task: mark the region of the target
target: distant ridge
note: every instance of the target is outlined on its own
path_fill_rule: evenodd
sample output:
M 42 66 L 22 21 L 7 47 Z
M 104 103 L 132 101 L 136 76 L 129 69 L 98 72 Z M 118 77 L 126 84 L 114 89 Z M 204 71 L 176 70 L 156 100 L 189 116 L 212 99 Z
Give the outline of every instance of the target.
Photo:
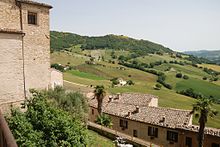
M 194 55 L 192 56 L 202 57 L 214 62 L 218 64 L 220 64 L 220 50 L 200 50 L 198 51 L 188 51 L 184 52 L 185 54 Z

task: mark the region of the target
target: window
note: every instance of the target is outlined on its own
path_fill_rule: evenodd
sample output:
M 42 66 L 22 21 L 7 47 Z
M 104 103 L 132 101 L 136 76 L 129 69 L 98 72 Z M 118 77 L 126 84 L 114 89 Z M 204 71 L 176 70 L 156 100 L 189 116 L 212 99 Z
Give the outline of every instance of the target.
M 122 129 L 127 129 L 128 127 L 128 121 L 120 119 L 120 127 L 122 127 Z
M 212 146 L 210 147 L 220 147 L 220 144 L 212 143 Z
M 94 109 L 92 109 L 92 115 L 94 115 Z
M 158 137 L 158 128 L 152 127 L 148 127 L 148 136 L 154 137 Z
M 176 132 L 171 131 L 167 131 L 167 140 L 169 141 L 178 142 L 178 133 Z
M 28 24 L 37 25 L 37 13 L 29 12 L 28 13 Z
M 138 137 L 138 133 L 137 130 L 133 130 L 133 137 Z
M 192 147 L 192 138 L 190 137 L 186 137 L 186 143 L 185 141 L 186 147 Z

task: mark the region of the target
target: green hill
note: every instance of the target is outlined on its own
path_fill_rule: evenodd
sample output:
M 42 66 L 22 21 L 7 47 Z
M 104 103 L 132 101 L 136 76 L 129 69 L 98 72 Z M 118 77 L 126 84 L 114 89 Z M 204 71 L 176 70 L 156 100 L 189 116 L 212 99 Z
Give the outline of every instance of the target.
M 109 49 L 124 50 L 128 50 L 136 53 L 141 55 L 149 53 L 160 52 L 164 52 L 168 53 L 169 52 L 173 52 L 173 51 L 159 44 L 154 43 L 146 40 L 139 40 L 131 38 L 121 35 L 120 36 L 116 35 L 108 35 L 104 36 L 96 37 L 81 36 L 76 34 L 70 33 L 61 32 L 51 31 L 51 49 L 56 51 L 65 49 L 77 45 L 81 44 L 81 49 L 87 49 L 91 50 L 98 49 Z

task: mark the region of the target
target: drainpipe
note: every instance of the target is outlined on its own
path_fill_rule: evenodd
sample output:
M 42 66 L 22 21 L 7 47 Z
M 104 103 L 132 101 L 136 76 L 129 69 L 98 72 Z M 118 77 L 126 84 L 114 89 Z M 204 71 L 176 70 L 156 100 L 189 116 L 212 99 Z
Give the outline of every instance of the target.
M 23 66 L 22 64 L 23 68 L 23 78 L 24 88 L 23 86 L 24 90 L 24 94 L 25 100 L 27 98 L 26 87 L 26 82 L 25 78 L 26 80 L 25 73 L 25 63 L 24 48 L 24 38 L 25 34 L 23 33 L 22 36 L 22 58 L 23 64 L 22 62 Z M 19 7 L 20 17 L 20 28 L 22 32 L 23 32 L 23 23 L 22 11 L 22 7 L 20 2 L 18 2 L 15 0 L 16 5 Z

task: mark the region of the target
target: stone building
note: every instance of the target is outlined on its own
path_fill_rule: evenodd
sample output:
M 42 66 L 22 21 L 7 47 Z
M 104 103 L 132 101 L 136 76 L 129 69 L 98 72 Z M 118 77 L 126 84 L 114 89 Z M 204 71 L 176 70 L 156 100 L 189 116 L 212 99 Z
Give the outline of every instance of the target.
M 194 147 L 198 146 L 197 142 L 198 126 L 192 125 L 192 116 L 189 110 L 184 110 L 174 109 L 168 108 L 158 107 L 158 98 L 154 96 L 146 94 L 128 93 L 118 95 L 105 97 L 103 101 L 103 112 L 111 117 L 113 126 L 112 125 L 112 129 L 117 131 L 142 140 L 158 145 L 162 147 Z M 206 128 L 205 133 L 204 147 L 220 147 L 220 130 L 212 128 Z M 97 101 L 92 93 L 91 93 L 86 96 L 89 98 L 90 111 L 89 112 L 89 121 L 95 122 L 98 115 L 97 108 Z
M 28 96 L 29 89 L 48 89 L 51 85 L 51 73 L 50 66 L 50 38 L 49 15 L 51 6 L 43 3 L 39 3 L 31 0 L 0 0 L 0 72 L 0 103 L 14 102 L 22 100 Z

